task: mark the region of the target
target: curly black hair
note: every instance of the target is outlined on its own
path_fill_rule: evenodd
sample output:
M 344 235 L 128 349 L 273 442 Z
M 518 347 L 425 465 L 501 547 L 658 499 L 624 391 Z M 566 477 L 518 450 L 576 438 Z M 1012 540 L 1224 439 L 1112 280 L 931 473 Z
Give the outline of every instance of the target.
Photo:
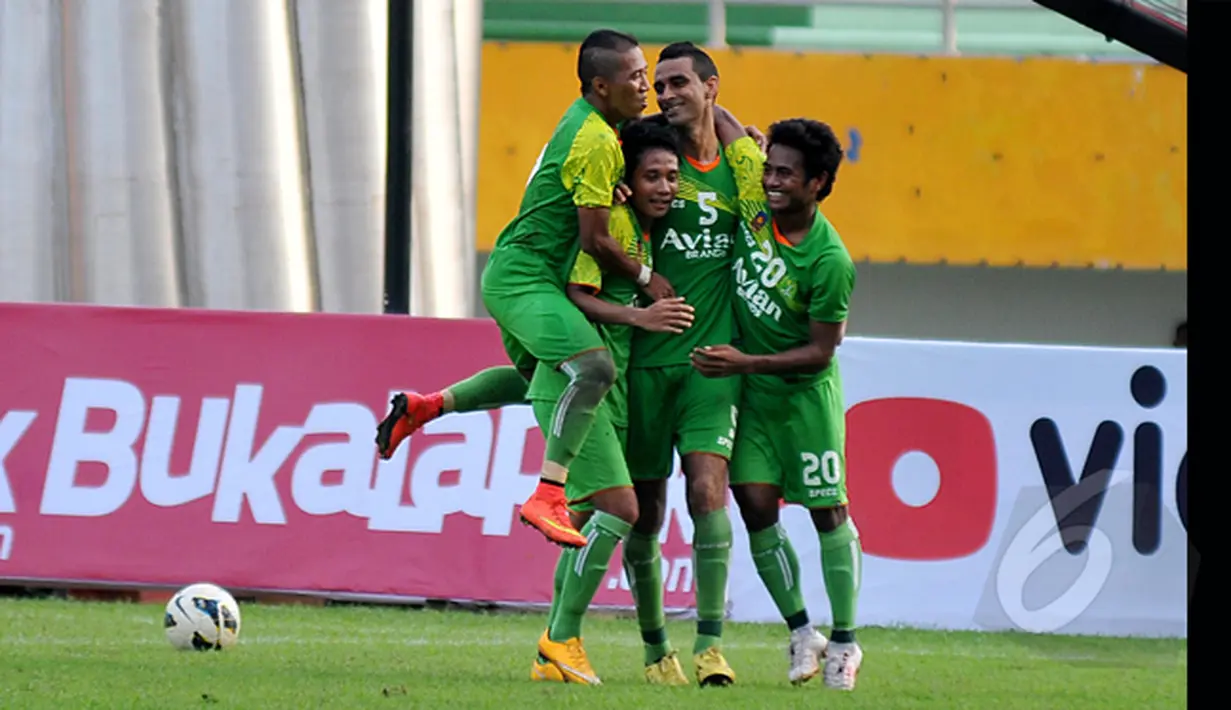
M 809 180 L 827 174 L 828 180 L 817 196 L 817 201 L 821 202 L 831 193 L 844 152 L 833 130 L 829 125 L 815 120 L 803 118 L 795 118 L 776 122 L 770 126 L 768 141 L 770 146 L 778 144 L 792 148 L 800 152 L 803 157 L 805 178 Z
M 630 180 L 645 154 L 654 149 L 665 149 L 679 156 L 682 151 L 677 131 L 666 124 L 644 119 L 628 121 L 621 129 L 620 136 L 625 162 L 625 170 L 626 180 Z

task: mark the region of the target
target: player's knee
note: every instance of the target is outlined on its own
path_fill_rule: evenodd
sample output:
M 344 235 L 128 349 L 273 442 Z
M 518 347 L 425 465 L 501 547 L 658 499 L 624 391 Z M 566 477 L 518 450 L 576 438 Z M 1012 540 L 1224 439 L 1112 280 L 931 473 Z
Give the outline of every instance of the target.
M 571 523 L 575 529 L 580 530 L 589 520 L 592 516 L 592 511 L 585 511 L 569 510 L 569 518 Z
M 596 394 L 599 401 L 614 384 L 616 377 L 616 371 L 614 362 L 609 352 L 605 349 L 589 352 L 579 356 L 570 362 L 570 367 L 566 370 L 578 387 L 578 393 Z
M 715 456 L 695 455 L 710 459 L 709 464 L 689 475 L 686 468 L 687 492 L 687 503 L 690 515 L 695 518 L 725 509 L 728 484 L 725 461 Z
M 619 488 L 605 491 L 601 494 L 601 499 L 596 497 L 596 506 L 604 512 L 618 518 L 635 527 L 639 519 L 639 503 L 632 488 Z
M 661 529 L 665 516 L 665 503 L 658 501 L 647 502 L 643 500 L 638 500 L 638 516 L 635 526 L 636 531 L 643 534 L 657 534 Z
M 848 511 L 846 506 L 836 506 L 838 507 L 818 508 L 811 509 L 810 514 L 816 529 L 821 533 L 831 533 L 847 521 L 848 517 Z
M 660 481 L 649 481 L 647 482 L 638 482 L 635 487 L 635 494 L 638 504 L 638 518 L 634 528 L 639 533 L 649 535 L 659 533 L 664 522 L 666 509 L 665 492 L 665 485 Z
M 771 527 L 777 524 L 779 520 L 778 495 L 776 490 L 769 486 L 749 485 L 738 485 L 732 487 L 732 491 L 739 508 L 740 514 L 746 529 L 751 532 L 757 532 Z

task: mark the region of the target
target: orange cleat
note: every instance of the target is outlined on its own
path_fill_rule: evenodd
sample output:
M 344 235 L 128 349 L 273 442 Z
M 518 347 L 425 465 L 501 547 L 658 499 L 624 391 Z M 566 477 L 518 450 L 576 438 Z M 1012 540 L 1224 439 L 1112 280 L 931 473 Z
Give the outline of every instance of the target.
M 561 546 L 571 548 L 583 548 L 587 543 L 587 539 L 574 528 L 570 521 L 563 486 L 547 485 L 540 483 L 535 492 L 520 508 L 520 518 L 523 523 L 535 528 L 550 541 Z
M 392 457 L 402 442 L 429 422 L 439 417 L 443 412 L 443 395 L 439 393 L 424 396 L 413 392 L 395 395 L 391 401 L 390 411 L 378 426 L 375 440 L 380 458 L 386 460 Z

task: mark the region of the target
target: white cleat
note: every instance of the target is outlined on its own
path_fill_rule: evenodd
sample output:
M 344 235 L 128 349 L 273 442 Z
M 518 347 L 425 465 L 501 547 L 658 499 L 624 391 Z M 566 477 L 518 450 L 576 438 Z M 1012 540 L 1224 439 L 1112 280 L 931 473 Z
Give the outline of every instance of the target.
M 863 652 L 857 643 L 843 643 L 831 642 L 828 647 L 828 652 L 824 672 L 824 683 L 829 688 L 839 690 L 850 691 L 854 689 L 863 656 Z
M 829 643 L 823 635 L 810 626 L 791 631 L 789 651 L 790 670 L 788 676 L 791 683 L 797 685 L 805 683 L 820 673 L 821 669 L 821 661 L 825 659 Z

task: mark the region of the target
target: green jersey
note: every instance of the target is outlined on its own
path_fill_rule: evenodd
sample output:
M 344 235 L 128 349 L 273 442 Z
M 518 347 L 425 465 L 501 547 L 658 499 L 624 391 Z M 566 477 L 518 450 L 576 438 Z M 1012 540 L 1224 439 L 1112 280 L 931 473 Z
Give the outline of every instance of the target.
M 585 98 L 578 98 L 564 114 L 533 168 L 517 215 L 498 236 L 488 265 L 504 283 L 551 283 L 563 289 L 580 247 L 577 207 L 611 208 L 615 188 L 624 175 L 623 155 L 616 132 Z
M 735 242 L 732 270 L 735 293 L 735 313 L 742 340 L 742 350 L 750 354 L 775 354 L 806 345 L 810 342 L 810 322 L 840 323 L 847 319 L 855 278 L 854 264 L 838 233 L 818 209 L 810 231 L 799 245 L 792 245 L 778 233 L 771 217 L 761 181 L 765 157 L 750 138 L 742 138 L 726 148 L 739 185 L 739 201 L 742 220 L 739 237 Z M 800 376 L 754 375 L 745 379 L 746 384 L 763 387 L 794 388 L 813 385 L 837 372 L 837 357 L 821 374 Z
M 627 387 L 625 374 L 630 358 L 635 328 L 629 325 L 601 323 L 594 323 L 615 364 L 616 380 L 604 400 L 609 408 L 613 422 L 618 427 L 627 427 Z M 596 261 L 587 254 L 578 252 L 568 282 L 591 289 L 602 300 L 618 305 L 635 306 L 639 296 L 639 287 L 634 281 L 622 276 L 603 273 Z M 609 233 L 620 245 L 626 254 L 639 263 L 653 265 L 648 234 L 643 233 L 633 212 L 626 204 L 612 207 L 609 223 Z M 555 380 L 567 381 L 567 376 L 540 363 L 537 369 L 551 372 L 537 372 L 532 380 L 528 398 L 533 400 L 561 394 L 560 383 Z
M 695 347 L 731 343 L 735 323 L 731 308 L 732 286 L 729 274 L 733 244 L 739 222 L 736 181 L 726 157 L 721 155 L 712 166 L 700 166 L 688 159 L 681 163 L 678 194 L 669 213 L 655 223 L 652 233 L 654 267 L 695 310 L 693 325 L 680 334 L 640 331 L 635 334 L 633 368 L 647 368 L 689 364 Z

